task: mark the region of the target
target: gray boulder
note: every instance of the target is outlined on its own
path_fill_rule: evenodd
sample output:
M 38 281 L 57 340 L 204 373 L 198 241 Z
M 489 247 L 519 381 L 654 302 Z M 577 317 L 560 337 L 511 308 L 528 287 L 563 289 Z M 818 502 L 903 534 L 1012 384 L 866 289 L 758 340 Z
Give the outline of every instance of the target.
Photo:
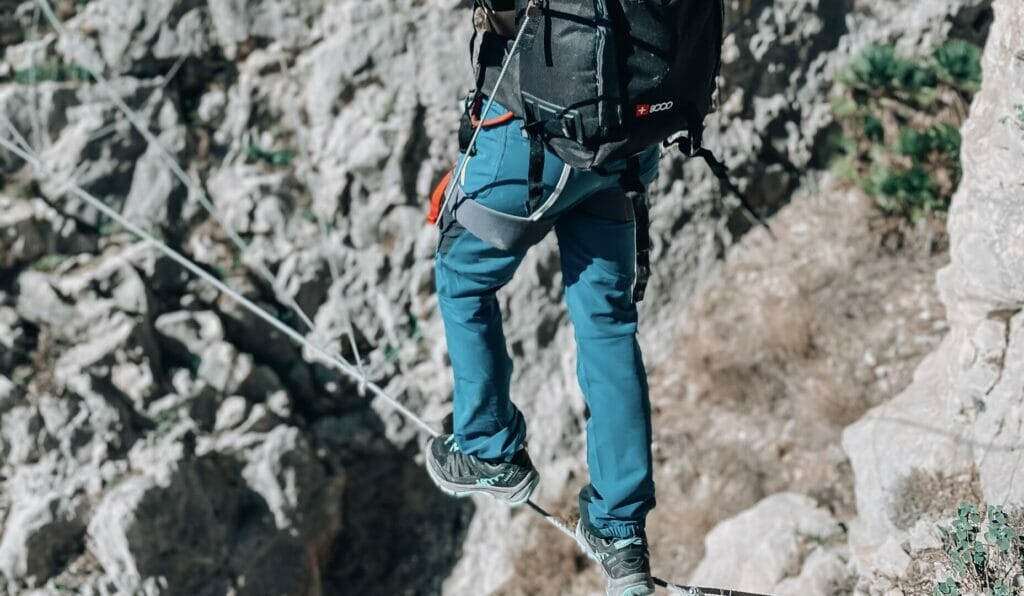
M 255 366 L 252 356 L 244 353 L 239 353 L 233 345 L 223 341 L 209 344 L 201 354 L 201 359 L 197 376 L 222 395 L 228 395 L 235 394 L 252 379 Z
M 20 392 L 14 383 L 4 376 L 0 374 L 0 415 L 11 409 L 19 400 L 20 396 Z
M 155 397 L 162 376 L 160 357 L 152 331 L 147 322 L 120 312 L 115 312 L 108 319 L 91 328 L 91 335 L 60 356 L 55 365 L 54 378 L 58 386 L 76 390 L 76 381 L 84 373 L 107 379 L 142 410 L 149 400 Z
M 5 522 L 0 540 L 0 570 L 9 580 L 37 585 L 44 582 L 57 572 L 68 557 L 82 548 L 85 525 L 80 511 L 81 507 L 66 495 L 54 492 L 40 496 L 36 495 L 16 501 Z
M 705 558 L 691 576 L 691 584 L 725 587 L 738 590 L 783 594 L 776 588 L 785 581 L 788 594 L 798 594 L 790 590 L 802 585 L 827 586 L 842 580 L 845 569 L 837 555 L 829 552 L 829 546 L 843 545 L 844 530 L 829 513 L 817 507 L 811 498 L 793 493 L 782 493 L 766 498 L 754 507 L 716 526 L 706 537 Z
M 57 242 L 48 217 L 54 212 L 46 204 L 38 200 L 31 201 L 12 199 L 0 196 L 0 270 L 12 269 L 34 261 L 43 255 L 53 253 Z
M 29 331 L 15 309 L 7 306 L 0 306 L 0 370 L 7 371 L 13 371 L 16 364 L 26 360 L 30 347 Z
M 133 452 L 133 466 L 137 472 L 112 488 L 99 504 L 88 527 L 88 546 L 108 576 L 114 579 L 121 591 L 135 592 L 148 580 L 158 580 L 164 587 L 160 594 L 213 594 L 226 588 L 223 567 L 229 553 L 238 517 L 239 494 L 230 481 L 230 470 L 216 457 L 191 459 L 180 444 L 163 444 Z
M 34 405 L 24 403 L 8 409 L 0 418 L 0 455 L 4 456 L 7 465 L 16 466 L 36 461 L 46 452 L 48 436 L 43 427 L 42 420 L 37 409 Z
M 18 289 L 16 309 L 18 316 L 36 325 L 45 325 L 56 330 L 64 329 L 69 327 L 74 316 L 74 308 L 66 302 L 58 292 L 51 280 L 46 274 L 29 270 L 21 273 L 17 279 Z
M 164 228 L 173 228 L 181 216 L 182 204 L 186 197 L 186 189 L 166 165 L 163 150 L 151 145 L 136 162 L 130 189 L 124 203 L 122 214 L 131 221 L 149 232 L 158 231 Z M 173 127 L 161 127 L 166 131 L 174 131 Z M 164 133 L 164 145 L 168 144 Z M 184 144 L 183 138 L 178 144 Z M 171 108 L 167 105 L 165 111 Z
M 209 311 L 177 311 L 162 315 L 155 320 L 154 327 L 158 334 L 161 345 L 176 357 L 184 359 L 201 356 L 210 344 L 224 340 L 224 331 L 220 320 L 216 313 Z
M 244 455 L 248 462 L 241 472 L 247 483 L 266 503 L 278 529 L 293 528 L 311 540 L 313 536 L 331 536 L 340 529 L 340 496 L 344 485 L 343 476 L 329 475 L 299 430 L 293 427 L 281 426 L 269 432 L 259 446 Z

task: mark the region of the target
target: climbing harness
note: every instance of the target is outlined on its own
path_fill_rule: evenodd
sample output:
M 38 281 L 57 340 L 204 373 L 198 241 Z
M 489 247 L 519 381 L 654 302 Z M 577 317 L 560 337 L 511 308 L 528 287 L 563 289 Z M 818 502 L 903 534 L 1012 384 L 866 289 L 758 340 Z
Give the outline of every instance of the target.
M 505 60 L 495 86 L 500 87 L 507 74 L 522 40 L 527 33 L 531 25 L 539 15 L 542 0 L 530 0 L 529 5 L 525 13 L 522 23 Z M 465 152 L 466 157 L 462 159 L 453 176 L 453 180 L 460 180 L 464 174 L 480 134 L 495 102 L 495 94 L 491 93 L 487 100 Z M 445 193 L 445 197 L 439 208 L 439 213 L 444 213 L 455 194 L 453 189 L 459 185 L 455 184 Z

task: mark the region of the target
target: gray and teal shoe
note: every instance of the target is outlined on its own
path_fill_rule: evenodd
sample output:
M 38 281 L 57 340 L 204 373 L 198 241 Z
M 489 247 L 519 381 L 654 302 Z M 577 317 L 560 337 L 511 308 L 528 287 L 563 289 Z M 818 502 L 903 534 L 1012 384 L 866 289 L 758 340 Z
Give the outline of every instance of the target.
M 520 449 L 510 462 L 489 462 L 461 452 L 453 434 L 429 439 L 426 445 L 426 467 L 431 478 L 438 487 L 452 496 L 461 497 L 477 494 L 483 494 L 513 506 L 523 504 L 528 500 L 539 481 L 539 476 L 524 448 Z
M 646 596 L 654 593 L 655 589 L 650 570 L 648 547 L 644 532 L 633 538 L 608 539 L 597 536 L 587 529 L 581 519 L 576 528 L 576 540 L 590 558 L 601 564 L 606 578 L 606 596 Z

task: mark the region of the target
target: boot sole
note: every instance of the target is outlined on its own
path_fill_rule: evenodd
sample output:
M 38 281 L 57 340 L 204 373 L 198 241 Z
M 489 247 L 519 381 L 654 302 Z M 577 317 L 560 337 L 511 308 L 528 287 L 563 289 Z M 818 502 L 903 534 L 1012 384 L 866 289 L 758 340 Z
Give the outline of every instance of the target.
M 655 589 L 648 576 L 638 574 L 614 580 L 605 573 L 602 564 L 601 568 L 606 580 L 606 596 L 647 596 L 655 593 Z M 582 521 L 579 521 L 574 534 L 576 541 L 588 558 L 601 565 L 601 562 L 591 550 L 582 534 Z
M 426 465 L 428 474 L 437 487 L 447 494 L 457 498 L 464 498 L 479 494 L 487 496 L 497 501 L 513 507 L 521 505 L 527 502 L 539 483 L 540 477 L 535 471 L 518 484 L 510 487 L 468 486 L 450 482 L 442 478 L 434 468 L 433 462 L 428 455 Z

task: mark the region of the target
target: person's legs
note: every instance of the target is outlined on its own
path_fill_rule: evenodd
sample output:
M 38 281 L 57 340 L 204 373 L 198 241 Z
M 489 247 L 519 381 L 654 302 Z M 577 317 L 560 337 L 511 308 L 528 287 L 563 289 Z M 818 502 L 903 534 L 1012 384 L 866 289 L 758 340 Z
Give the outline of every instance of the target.
M 635 264 L 635 223 L 600 218 L 578 210 L 565 214 L 556 227 L 560 249 L 567 304 L 574 327 L 578 353 L 578 378 L 590 411 L 588 423 L 588 462 L 592 484 L 580 492 L 581 516 L 592 531 L 605 538 L 628 538 L 642 533 L 646 516 L 655 504 L 651 456 L 651 422 L 647 378 L 637 338 L 637 309 L 632 299 Z
M 645 448 L 615 455 L 616 447 L 603 453 L 601 460 L 608 459 L 603 475 L 616 481 L 594 483 L 598 489 L 611 491 L 598 505 L 599 512 L 605 503 L 612 504 L 596 518 L 602 521 L 624 520 L 619 532 L 650 509 L 654 501 L 643 496 L 643 478 L 649 479 L 649 413 L 641 415 L 635 406 L 647 404 L 646 382 L 635 338 L 636 309 L 630 304 L 635 255 L 633 224 L 587 218 L 571 212 L 573 207 L 598 191 L 618 186 L 624 162 L 607 167 L 605 173 L 573 171 L 562 195 L 549 213 L 560 216 L 559 235 L 570 311 L 575 317 L 581 364 L 601 369 L 603 349 L 629 354 L 614 366 L 629 369 L 621 381 L 616 381 L 614 371 L 598 370 L 579 377 L 591 379 L 592 390 L 584 385 L 592 411 L 600 411 L 602 420 L 610 421 L 618 416 L 613 393 L 626 390 L 626 404 L 619 410 L 637 419 L 646 418 L 646 432 L 638 440 Z M 526 423 L 509 396 L 512 363 L 507 351 L 496 292 L 510 281 L 524 255 L 496 249 L 453 222 L 444 227 L 436 258 L 436 284 L 455 379 L 454 435 L 461 452 L 489 461 L 506 460 L 514 455 L 525 439 Z M 470 199 L 503 213 L 526 216 L 530 144 L 522 133 L 520 119 L 481 131 L 476 150 L 459 184 Z M 544 182 L 548 194 L 554 189 L 565 164 L 549 151 L 545 159 Z M 648 184 L 656 174 L 659 154 L 655 146 L 641 156 L 641 179 Z M 588 269 L 592 260 L 603 261 L 621 278 L 608 289 L 609 277 Z M 590 423 L 599 437 L 609 433 L 608 423 Z M 630 483 L 637 486 L 632 505 L 627 494 Z M 594 454 L 591 465 L 601 465 Z
M 444 226 L 435 261 L 436 285 L 455 380 L 454 401 L 454 433 L 459 448 L 466 454 L 490 461 L 510 459 L 525 441 L 526 425 L 523 416 L 510 399 L 510 382 L 513 366 L 507 350 L 496 292 L 510 282 L 525 253 L 510 253 L 489 245 L 453 221 Z M 481 131 L 475 155 L 470 159 L 461 186 L 469 198 L 499 212 L 525 216 L 529 163 L 529 142 L 522 136 L 520 120 L 513 121 Z M 561 174 L 562 162 L 549 153 L 543 177 L 547 191 L 552 191 Z M 580 195 L 569 189 L 563 195 L 567 200 Z

